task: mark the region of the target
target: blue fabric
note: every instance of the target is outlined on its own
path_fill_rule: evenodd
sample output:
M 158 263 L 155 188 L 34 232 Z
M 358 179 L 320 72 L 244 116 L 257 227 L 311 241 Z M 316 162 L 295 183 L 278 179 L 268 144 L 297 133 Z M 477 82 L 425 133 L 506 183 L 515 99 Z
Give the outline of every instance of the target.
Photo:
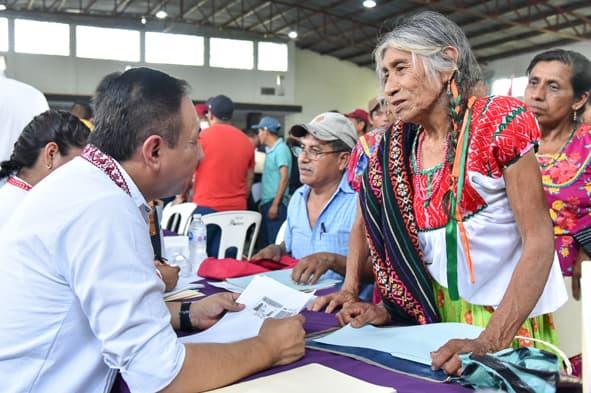
M 330 352 L 349 357 L 390 370 L 402 372 L 402 373 L 428 379 L 433 381 L 442 382 L 448 379 L 447 375 L 441 370 L 436 371 L 432 370 L 430 366 L 404 359 L 398 358 L 389 353 L 371 349 L 355 347 L 326 344 L 314 341 L 314 339 L 310 339 L 306 341 L 306 347 L 312 349 Z
M 292 166 L 292 155 L 290 150 L 281 137 L 279 138 L 275 144 L 270 148 L 267 149 L 262 178 L 262 190 L 261 203 L 264 204 L 272 202 L 276 195 L 279 187 L 280 179 L 280 168 L 286 166 L 288 169 L 287 173 L 288 179 Z M 287 206 L 289 198 L 289 181 L 282 199 L 282 202 Z
M 460 354 L 463 369 L 462 374 L 457 380 L 462 384 L 477 389 L 497 389 L 511 393 L 555 393 L 559 379 L 560 365 L 558 358 L 554 354 L 535 348 L 521 347 L 516 349 L 509 348 L 493 354 L 478 355 L 474 354 Z
M 268 219 L 268 212 L 272 202 L 269 202 L 261 205 L 262 223 L 262 237 L 264 246 L 274 243 L 278 232 L 281 226 L 287 217 L 287 209 L 286 205 L 282 203 L 278 208 L 278 215 L 276 219 L 272 220 Z
M 294 192 L 287 210 L 287 226 L 284 240 L 286 249 L 294 258 L 299 259 L 320 252 L 329 252 L 345 256 L 348 255 L 349 237 L 355 219 L 356 207 L 356 194 L 349 184 L 345 172 L 337 189 L 318 217 L 315 227 L 311 228 L 308 217 L 307 208 L 307 200 L 311 189 L 308 185 L 304 185 Z M 363 299 L 371 298 L 372 285 L 362 287 L 360 295 Z M 343 276 L 329 269 L 321 278 L 331 278 L 343 280 Z

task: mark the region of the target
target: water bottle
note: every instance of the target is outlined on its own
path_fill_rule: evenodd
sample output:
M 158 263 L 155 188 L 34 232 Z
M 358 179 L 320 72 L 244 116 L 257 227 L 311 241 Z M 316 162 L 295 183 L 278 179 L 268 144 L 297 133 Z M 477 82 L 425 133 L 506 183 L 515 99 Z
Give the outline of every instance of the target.
M 196 274 L 197 271 L 202 261 L 207 258 L 207 253 L 206 248 L 207 244 L 206 233 L 206 226 L 202 219 L 202 214 L 193 214 L 192 221 L 189 227 L 188 235 L 189 241 L 190 259 L 192 267 L 192 271 Z
M 172 266 L 178 266 L 180 270 L 180 276 L 187 277 L 191 276 L 192 272 L 192 266 L 189 260 L 184 256 L 180 250 L 175 252 L 174 253 L 172 259 L 169 261 Z

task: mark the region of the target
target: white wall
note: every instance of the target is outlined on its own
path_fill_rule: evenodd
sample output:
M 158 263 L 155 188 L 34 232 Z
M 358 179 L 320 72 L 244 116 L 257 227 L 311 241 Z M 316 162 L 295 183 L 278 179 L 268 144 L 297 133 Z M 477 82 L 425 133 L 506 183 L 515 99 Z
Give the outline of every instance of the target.
M 302 106 L 302 113 L 287 116 L 286 121 L 288 127 L 294 124 L 308 122 L 319 113 L 335 109 L 341 112 L 349 112 L 356 108 L 367 109 L 368 100 L 380 94 L 378 79 L 374 71 L 368 68 L 362 68 L 350 62 L 342 61 L 330 56 L 324 56 L 308 50 L 297 50 L 295 52 L 295 103 Z
M 60 94 L 88 95 L 92 94 L 98 83 L 106 74 L 117 71 L 123 72 L 127 65 L 136 66 L 142 65 L 162 70 L 178 78 L 187 80 L 192 87 L 191 98 L 199 100 L 204 100 L 214 95 L 221 94 L 227 94 L 236 102 L 290 105 L 294 104 L 294 64 L 293 47 L 288 73 L 283 73 L 260 71 L 231 70 L 218 68 L 137 63 L 77 58 L 73 56 L 54 56 L 22 54 L 9 52 L 5 54 L 7 65 L 7 76 L 17 79 L 34 86 L 45 93 Z M 274 87 L 277 74 L 285 75 L 285 96 L 264 96 L 260 94 L 261 87 Z
M 316 114 L 335 109 L 345 113 L 357 108 L 366 109 L 368 101 L 380 93 L 379 85 L 374 71 L 333 57 L 320 55 L 311 51 L 297 49 L 290 43 L 289 71 L 285 73 L 220 69 L 207 67 L 196 67 L 125 62 L 77 58 L 73 56 L 55 56 L 20 54 L 12 52 L 4 53 L 7 64 L 6 75 L 32 85 L 45 93 L 56 94 L 91 95 L 102 77 L 111 72 L 122 71 L 129 65 L 144 65 L 161 70 L 188 81 L 192 87 L 191 98 L 199 100 L 204 100 L 219 93 L 228 94 L 235 102 L 264 104 L 287 105 L 301 105 L 304 112 L 286 116 L 286 130 L 293 124 L 310 121 Z M 285 75 L 285 96 L 260 96 L 260 87 L 274 87 L 277 74 Z
M 493 61 L 485 65 L 485 68 L 494 72 L 492 79 L 509 78 L 513 75 L 517 77 L 525 75 L 527 67 L 529 63 L 537 53 L 540 53 L 546 50 L 539 50 L 533 52 L 520 55 L 499 60 Z M 568 45 L 561 46 L 558 48 L 576 51 L 584 55 L 591 60 L 591 40 L 587 41 Z

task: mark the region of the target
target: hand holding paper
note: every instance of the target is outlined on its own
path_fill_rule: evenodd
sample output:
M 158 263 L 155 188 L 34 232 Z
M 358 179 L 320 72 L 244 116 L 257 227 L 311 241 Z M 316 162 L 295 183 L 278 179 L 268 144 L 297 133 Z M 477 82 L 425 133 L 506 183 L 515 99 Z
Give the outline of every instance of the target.
M 226 313 L 223 318 L 205 331 L 189 336 L 183 337 L 179 340 L 184 343 L 203 343 L 208 342 L 225 343 L 237 341 L 257 336 L 265 320 L 271 318 L 286 318 L 298 314 L 314 296 L 291 289 L 270 278 L 263 276 L 256 276 L 244 291 L 235 301 L 246 306 L 242 311 Z
M 216 323 L 226 311 L 235 312 L 243 310 L 245 306 L 236 302 L 239 294 L 233 293 L 217 293 L 197 302 L 193 303 L 191 309 L 191 320 L 194 327 L 200 330 L 204 330 L 210 327 Z

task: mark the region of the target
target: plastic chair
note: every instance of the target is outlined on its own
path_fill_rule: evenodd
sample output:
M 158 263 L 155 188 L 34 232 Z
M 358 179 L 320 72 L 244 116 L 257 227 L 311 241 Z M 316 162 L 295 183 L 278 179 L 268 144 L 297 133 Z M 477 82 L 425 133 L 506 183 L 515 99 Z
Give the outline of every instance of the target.
M 227 249 L 233 247 L 237 247 L 237 259 L 242 259 L 243 251 L 247 238 L 248 229 L 254 224 L 254 230 L 250 239 L 250 244 L 247 256 L 247 260 L 251 258 L 253 253 L 255 243 L 260 227 L 262 217 L 260 213 L 251 211 L 227 211 L 207 214 L 202 217 L 205 225 L 217 225 L 221 230 L 221 239 L 218 254 L 218 258 L 224 258 Z
M 284 240 L 285 236 L 285 232 L 287 228 L 287 220 L 285 220 L 282 224 L 278 232 L 276 237 L 275 242 L 276 245 L 280 245 Z
M 192 217 L 193 212 L 197 206 L 195 203 L 189 202 L 175 205 L 168 203 L 162 211 L 161 227 L 177 233 L 180 235 L 187 235 L 188 230 Z

